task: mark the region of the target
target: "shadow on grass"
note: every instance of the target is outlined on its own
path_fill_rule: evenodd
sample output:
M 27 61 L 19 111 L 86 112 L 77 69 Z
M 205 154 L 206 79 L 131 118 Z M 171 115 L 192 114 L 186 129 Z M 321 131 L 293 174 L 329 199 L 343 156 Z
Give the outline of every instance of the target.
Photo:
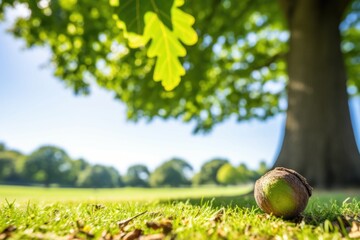
M 245 194 L 229 196 L 206 197 L 200 198 L 182 198 L 174 199 L 163 201 L 160 202 L 165 203 L 179 203 L 181 202 L 197 206 L 202 206 L 207 205 L 213 208 L 226 207 L 237 207 L 250 208 L 255 207 L 257 206 L 253 195 L 253 191 L 250 192 Z
M 322 191 L 320 192 L 316 192 L 314 197 L 310 198 L 307 208 L 301 215 L 293 219 L 287 219 L 286 221 L 297 224 L 303 223 L 315 226 L 326 224 L 327 220 L 332 226 L 351 227 L 351 220 L 357 215 L 360 221 L 360 204 L 358 195 L 359 191 Z M 253 191 L 250 192 L 245 194 L 229 196 L 210 197 L 198 198 L 183 198 L 161 201 L 163 203 L 168 203 L 172 204 L 177 203 L 185 203 L 197 206 L 203 206 L 205 205 L 217 209 L 222 207 L 229 208 L 234 208 L 238 207 L 243 208 L 258 208 L 254 198 Z M 259 214 L 263 214 L 261 210 L 259 208 Z

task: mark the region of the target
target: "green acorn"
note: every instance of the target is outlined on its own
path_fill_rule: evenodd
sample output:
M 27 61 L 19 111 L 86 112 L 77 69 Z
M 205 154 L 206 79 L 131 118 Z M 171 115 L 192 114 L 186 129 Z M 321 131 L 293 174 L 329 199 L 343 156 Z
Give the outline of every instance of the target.
M 255 186 L 254 194 L 257 205 L 265 212 L 269 214 L 287 219 L 293 218 L 299 215 L 306 207 L 309 198 L 312 194 L 312 187 L 307 183 L 306 179 L 294 170 L 281 167 L 278 167 L 266 173 L 266 174 L 256 181 Z

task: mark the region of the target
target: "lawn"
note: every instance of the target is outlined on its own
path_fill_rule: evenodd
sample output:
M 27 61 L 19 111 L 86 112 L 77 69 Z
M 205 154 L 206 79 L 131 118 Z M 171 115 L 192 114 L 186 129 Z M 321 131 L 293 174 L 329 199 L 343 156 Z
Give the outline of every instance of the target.
M 127 201 L 131 200 L 136 201 L 149 201 L 188 198 L 216 197 L 220 196 L 224 197 L 228 196 L 241 195 L 251 191 L 253 185 L 246 185 L 248 186 L 236 187 L 212 187 L 190 188 L 160 188 L 156 189 L 152 188 L 128 188 L 106 189 L 88 189 L 66 188 L 53 188 L 31 187 L 7 186 L 0 186 L 0 202 L 6 199 L 9 201 L 30 201 L 34 202 L 41 201 L 119 201 Z
M 105 189 L 101 190 L 85 189 L 49 189 L 26 187 L 0 186 L 0 239 L 101 239 L 106 240 L 123 239 L 127 240 L 136 239 L 150 240 L 161 239 L 345 239 L 350 239 L 360 233 L 357 229 L 360 219 L 360 190 L 354 190 L 329 192 L 321 191 L 315 191 L 304 214 L 296 219 L 287 221 L 264 214 L 256 205 L 251 193 L 251 186 L 237 187 L 218 187 L 163 189 Z

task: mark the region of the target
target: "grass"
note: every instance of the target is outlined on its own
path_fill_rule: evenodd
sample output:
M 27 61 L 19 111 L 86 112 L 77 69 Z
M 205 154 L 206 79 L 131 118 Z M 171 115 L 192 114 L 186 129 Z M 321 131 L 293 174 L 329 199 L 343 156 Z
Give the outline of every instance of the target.
M 350 239 L 348 235 L 350 230 L 349 225 L 360 221 L 360 190 L 328 192 L 315 191 L 303 216 L 291 221 L 287 221 L 264 214 L 256 205 L 251 194 L 245 194 L 250 190 L 250 186 L 240 187 L 218 188 L 213 187 L 180 189 L 113 189 L 97 190 L 75 189 L 50 189 L 0 186 L 0 239 L 128 239 L 133 239 L 141 233 L 141 239 L 286 239 Z M 140 213 L 144 213 L 130 221 L 123 221 L 134 216 Z
M 251 185 L 241 187 L 222 187 L 224 188 L 214 187 L 188 188 L 160 188 L 156 189 L 146 188 L 129 188 L 107 189 L 88 189 L 66 188 L 53 188 L 31 187 L 7 186 L 0 186 L 0 202 L 6 199 L 10 201 L 16 200 L 17 201 L 88 201 L 144 201 L 163 200 L 185 198 L 196 198 L 209 197 L 243 195 L 252 189 Z

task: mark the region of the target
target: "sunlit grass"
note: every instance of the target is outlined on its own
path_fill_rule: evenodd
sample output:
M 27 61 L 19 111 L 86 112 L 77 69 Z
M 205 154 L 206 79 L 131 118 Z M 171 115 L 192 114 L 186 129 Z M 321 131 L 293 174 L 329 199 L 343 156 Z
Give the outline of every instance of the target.
M 146 240 L 145 236 L 154 234 L 161 239 L 310 239 L 338 239 L 349 238 L 348 234 L 350 221 L 360 221 L 360 191 L 347 191 L 325 192 L 315 191 L 303 216 L 291 221 L 286 221 L 263 213 L 256 205 L 252 194 L 243 194 L 251 190 L 251 186 L 245 187 L 213 188 L 145 189 L 107 189 L 103 190 L 81 189 L 51 189 L 16 187 L 0 187 L 1 200 L 0 205 L 0 232 L 7 227 L 17 227 L 6 235 L 11 239 L 120 239 L 126 235 L 141 230 L 141 236 Z M 119 228 L 118 222 L 140 213 L 144 214 L 130 221 L 128 225 Z M 152 221 L 160 225 L 165 221 L 171 228 L 166 231 L 161 227 L 157 229 L 150 228 Z
M 122 201 L 132 200 L 143 201 L 149 201 L 158 200 L 195 198 L 218 197 L 222 197 L 238 195 L 242 195 L 252 190 L 252 185 L 246 185 L 244 186 L 218 187 L 180 188 L 123 188 L 101 189 L 65 188 L 54 188 L 32 187 L 8 186 L 0 186 L 0 202 L 5 200 L 12 201 L 14 200 L 19 201 L 75 201 L 96 200 L 105 201 L 103 200 Z

